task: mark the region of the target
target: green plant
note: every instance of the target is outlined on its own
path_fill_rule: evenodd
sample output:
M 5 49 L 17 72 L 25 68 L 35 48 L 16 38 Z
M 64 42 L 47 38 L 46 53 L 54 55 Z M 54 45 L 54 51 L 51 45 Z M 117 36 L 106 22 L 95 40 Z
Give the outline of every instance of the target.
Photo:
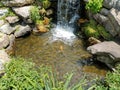
M 112 72 L 108 72 L 104 80 L 104 83 L 100 82 L 100 81 L 99 79 L 98 83 L 90 87 L 92 88 L 89 90 L 120 90 L 120 65 L 118 65 L 116 71 Z
M 87 4 L 86 5 L 86 9 L 87 9 L 93 12 L 94 13 L 95 13 L 99 12 L 102 7 L 103 3 L 103 0 L 89 0 Z
M 46 66 L 35 67 L 35 64 L 31 62 L 28 62 L 21 58 L 17 58 L 12 60 L 11 61 L 11 62 L 5 65 L 5 75 L 0 78 L 0 89 L 3 90 L 82 90 L 82 86 L 86 83 L 82 83 L 84 82 L 84 79 L 83 79 L 77 84 L 69 86 L 69 84 L 73 75 L 74 74 L 67 75 L 64 82 L 62 81 L 58 81 L 52 71 L 51 68 L 45 67 Z
M 37 6 L 33 6 L 30 10 L 30 17 L 32 21 L 36 23 L 38 19 L 39 21 L 41 18 L 40 14 L 39 13 L 39 8 Z

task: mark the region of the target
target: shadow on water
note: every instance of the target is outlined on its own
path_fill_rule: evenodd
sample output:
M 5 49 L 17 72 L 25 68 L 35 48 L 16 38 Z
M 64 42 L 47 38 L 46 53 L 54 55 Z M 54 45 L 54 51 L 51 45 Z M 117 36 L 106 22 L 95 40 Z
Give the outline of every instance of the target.
M 64 43 L 61 41 L 57 40 L 53 42 L 51 42 L 49 38 L 50 38 L 51 34 L 50 32 L 43 34 L 39 36 L 31 35 L 30 36 L 23 39 L 17 39 L 16 41 L 15 52 L 15 56 L 20 56 L 29 60 L 30 57 L 36 64 L 37 65 L 44 65 L 52 67 L 53 71 L 57 73 L 57 77 L 60 79 L 63 79 L 63 74 L 64 76 L 66 72 L 67 73 L 74 72 L 73 80 L 72 81 L 73 83 L 78 81 L 80 77 L 84 76 L 82 75 L 87 75 L 89 80 L 93 79 L 98 76 L 100 77 L 104 77 L 107 71 L 107 69 L 102 66 L 104 65 L 99 65 L 95 63 L 93 63 L 93 61 L 89 59 L 92 56 L 86 50 L 83 43 L 83 40 L 77 39 L 77 38 L 73 41 L 72 45 L 68 45 Z

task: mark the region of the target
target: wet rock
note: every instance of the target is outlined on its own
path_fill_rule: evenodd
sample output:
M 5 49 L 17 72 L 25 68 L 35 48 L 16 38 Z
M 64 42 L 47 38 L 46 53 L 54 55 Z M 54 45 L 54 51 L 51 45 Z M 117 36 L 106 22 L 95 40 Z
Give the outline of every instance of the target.
M 0 32 L 7 34 L 11 34 L 16 30 L 12 27 L 11 27 L 9 23 L 7 23 L 3 25 L 0 27 Z
M 30 4 L 31 4 L 36 0 L 2 0 L 3 4 L 6 6 L 14 7 L 17 6 L 22 6 Z
M 105 27 L 105 28 L 112 36 L 116 36 L 117 35 L 117 31 L 116 31 L 114 26 L 109 19 L 109 18 L 103 15 L 98 13 L 99 14 L 96 14 L 93 16 L 95 20 Z
M 10 16 L 6 17 L 6 20 L 11 24 L 15 23 L 19 21 L 19 18 L 16 16 Z
M 120 11 L 117 10 L 113 8 L 109 11 L 111 12 L 108 14 L 108 18 L 109 17 L 111 21 L 114 26 L 115 30 L 119 33 L 120 33 Z
M 92 45 L 102 42 L 101 41 L 93 37 L 90 37 L 88 40 L 91 46 Z
M 92 54 L 97 55 L 97 60 L 98 60 L 106 64 L 107 66 L 108 64 L 108 68 L 109 66 L 112 70 L 114 64 L 117 62 L 120 62 L 120 45 L 119 45 L 116 43 L 112 41 L 104 41 L 106 42 L 99 43 L 88 47 L 87 50 L 91 52 Z
M 4 64 L 9 62 L 10 61 L 10 57 L 9 56 L 5 51 L 6 50 L 0 50 L 0 71 L 5 70 L 4 69 Z M 0 73 L 1 73 L 2 72 L 0 72 Z
M 26 25 L 27 26 L 19 26 L 18 30 L 16 30 L 14 34 L 16 38 L 24 36 L 31 32 L 31 30 L 30 26 Z
M 9 44 L 9 38 L 6 34 L 0 33 L 0 49 L 6 48 Z
M 13 55 L 15 53 L 14 50 L 15 41 L 15 37 L 12 33 L 9 37 L 10 41 L 10 42 L 9 46 L 4 50 L 10 55 Z
M 15 7 L 13 9 L 12 7 L 13 11 L 15 11 L 15 13 L 24 19 L 25 19 L 29 18 L 30 14 L 30 10 L 32 6 L 25 6 L 23 7 Z

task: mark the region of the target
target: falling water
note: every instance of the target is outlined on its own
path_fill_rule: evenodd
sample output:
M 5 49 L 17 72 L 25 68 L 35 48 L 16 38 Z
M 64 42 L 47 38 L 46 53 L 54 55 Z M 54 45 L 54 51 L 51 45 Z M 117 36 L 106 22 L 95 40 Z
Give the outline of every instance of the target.
M 80 0 L 58 0 L 58 4 L 57 15 L 57 25 L 55 29 L 53 31 L 53 41 L 58 40 L 64 41 L 62 42 L 69 44 L 67 43 L 71 44 L 76 37 L 73 33 L 75 29 L 75 25 L 78 18 L 79 18 L 79 16 L 78 12 L 79 14 Z

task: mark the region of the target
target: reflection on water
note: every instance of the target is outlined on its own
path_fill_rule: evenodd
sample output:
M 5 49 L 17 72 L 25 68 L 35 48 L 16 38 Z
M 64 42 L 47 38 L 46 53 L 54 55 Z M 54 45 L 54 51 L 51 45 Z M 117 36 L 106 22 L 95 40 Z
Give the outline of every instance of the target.
M 54 42 L 50 43 L 49 41 L 50 39 L 48 38 L 52 35 L 48 32 L 48 33 L 38 36 L 30 35 L 29 37 L 22 39 L 17 39 L 16 42 L 16 47 L 15 54 L 16 56 L 20 56 L 26 58 L 30 58 L 37 64 L 35 65 L 40 65 L 45 64 L 43 65 L 51 66 L 53 70 L 54 71 L 56 72 L 58 77 L 61 79 L 62 79 L 63 75 L 68 72 L 68 73 L 73 72 L 74 72 L 73 81 L 74 82 L 78 81 L 80 77 L 81 77 L 86 74 L 89 78 L 90 79 L 95 78 L 95 76 L 104 76 L 106 74 L 106 70 L 105 69 L 101 67 L 99 68 L 95 66 L 92 61 L 88 60 L 86 59 L 88 58 L 92 56 L 86 51 L 84 47 L 83 42 L 82 40 L 76 38 L 73 43 L 72 45 L 68 45 L 64 43 L 61 41 L 57 40 Z M 92 63 L 88 65 L 84 63 L 86 63 L 86 60 L 87 60 L 87 63 Z M 80 61 L 84 60 L 83 61 L 83 62 Z

